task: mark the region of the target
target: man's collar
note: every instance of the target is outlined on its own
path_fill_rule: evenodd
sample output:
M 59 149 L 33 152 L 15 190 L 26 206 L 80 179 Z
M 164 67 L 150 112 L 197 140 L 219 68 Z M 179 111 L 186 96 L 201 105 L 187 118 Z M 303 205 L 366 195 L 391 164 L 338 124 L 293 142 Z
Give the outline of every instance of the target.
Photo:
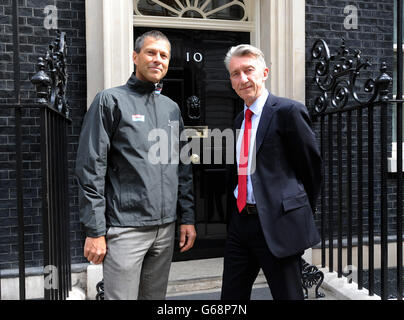
M 128 86 L 134 90 L 139 93 L 150 93 L 154 91 L 158 91 L 160 92 L 162 88 L 162 83 L 159 83 L 155 84 L 151 82 L 148 82 L 140 80 L 136 77 L 135 73 L 133 72 L 131 76 L 128 80 L 127 82 L 127 86 Z
M 249 108 L 254 114 L 254 115 L 258 115 L 261 113 L 269 94 L 268 90 L 265 87 L 262 93 L 254 102 Z M 246 111 L 248 107 L 244 103 L 244 112 Z

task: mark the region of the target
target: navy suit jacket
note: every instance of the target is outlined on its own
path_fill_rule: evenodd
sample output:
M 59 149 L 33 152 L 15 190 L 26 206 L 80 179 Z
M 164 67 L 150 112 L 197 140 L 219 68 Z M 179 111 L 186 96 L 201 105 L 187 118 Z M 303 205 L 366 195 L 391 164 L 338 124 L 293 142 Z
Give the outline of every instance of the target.
M 256 171 L 251 175 L 252 183 L 260 221 L 267 244 L 272 254 L 279 258 L 298 254 L 320 242 L 320 237 L 313 218 L 313 212 L 321 188 L 322 172 L 322 162 L 315 135 L 311 128 L 311 123 L 306 107 L 298 102 L 270 94 L 264 106 L 256 134 L 255 148 L 256 156 L 252 165 Z M 233 170 L 230 194 L 232 195 L 237 182 L 237 168 L 235 164 Z M 240 129 L 243 121 L 243 111 L 235 118 L 235 130 Z

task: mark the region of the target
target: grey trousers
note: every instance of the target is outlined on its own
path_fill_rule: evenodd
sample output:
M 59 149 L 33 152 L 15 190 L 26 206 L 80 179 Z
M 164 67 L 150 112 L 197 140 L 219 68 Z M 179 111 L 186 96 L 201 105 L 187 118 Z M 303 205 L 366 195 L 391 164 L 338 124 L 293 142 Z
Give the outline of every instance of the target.
M 129 228 L 109 227 L 106 237 L 107 245 L 107 253 L 103 261 L 104 294 L 105 300 L 161 300 L 165 299 L 167 288 L 169 274 L 173 253 L 175 229 L 175 223 L 171 223 L 160 226 Z

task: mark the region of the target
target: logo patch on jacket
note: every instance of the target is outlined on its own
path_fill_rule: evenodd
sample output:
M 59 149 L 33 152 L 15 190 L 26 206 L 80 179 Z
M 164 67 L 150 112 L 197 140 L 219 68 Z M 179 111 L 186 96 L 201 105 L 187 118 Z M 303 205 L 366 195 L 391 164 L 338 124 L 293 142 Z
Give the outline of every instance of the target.
M 145 116 L 143 115 L 138 114 L 134 114 L 133 116 L 132 114 L 132 121 L 137 122 L 144 122 L 145 120 Z

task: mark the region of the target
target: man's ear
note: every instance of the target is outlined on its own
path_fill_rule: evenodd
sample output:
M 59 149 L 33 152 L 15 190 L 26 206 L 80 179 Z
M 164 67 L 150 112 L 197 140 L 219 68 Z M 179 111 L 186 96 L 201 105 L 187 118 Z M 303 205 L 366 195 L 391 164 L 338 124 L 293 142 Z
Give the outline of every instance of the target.
M 135 65 L 137 65 L 137 56 L 138 56 L 136 52 L 134 50 L 133 53 L 132 58 Z
M 267 80 L 269 75 L 269 69 L 267 66 L 264 70 L 264 80 Z

